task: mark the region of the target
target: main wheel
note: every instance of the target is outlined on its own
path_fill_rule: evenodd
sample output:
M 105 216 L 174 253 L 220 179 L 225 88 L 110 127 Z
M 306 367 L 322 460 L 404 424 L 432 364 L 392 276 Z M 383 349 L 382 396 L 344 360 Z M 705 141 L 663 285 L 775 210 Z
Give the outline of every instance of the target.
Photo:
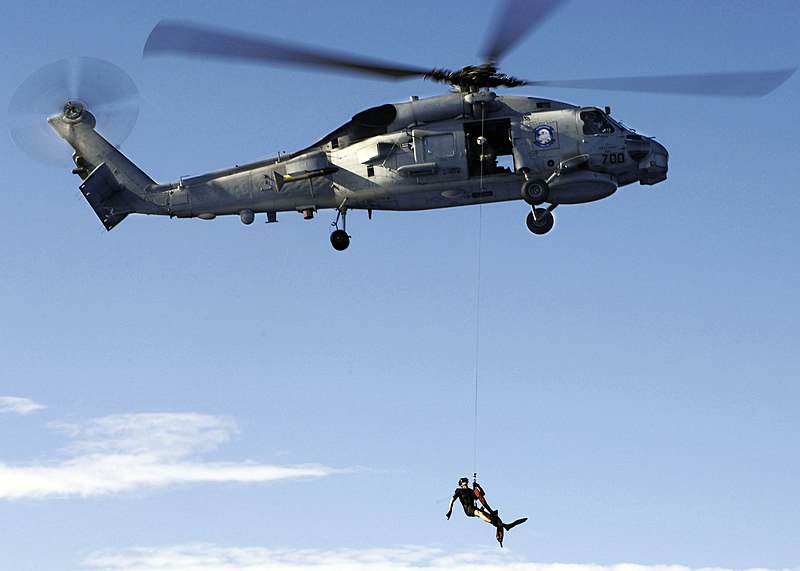
M 537 235 L 542 235 L 548 233 L 553 228 L 554 222 L 554 218 L 551 212 L 544 208 L 536 208 L 536 218 L 532 212 L 528 213 L 526 220 L 526 224 L 530 232 Z
M 523 200 L 530 205 L 539 205 L 546 201 L 549 195 L 549 187 L 545 180 L 537 179 L 529 179 L 524 182 L 521 188 L 521 195 Z
M 334 249 L 338 251 L 342 251 L 348 248 L 350 244 L 350 237 L 344 230 L 338 229 L 331 233 L 330 238 L 331 243 Z

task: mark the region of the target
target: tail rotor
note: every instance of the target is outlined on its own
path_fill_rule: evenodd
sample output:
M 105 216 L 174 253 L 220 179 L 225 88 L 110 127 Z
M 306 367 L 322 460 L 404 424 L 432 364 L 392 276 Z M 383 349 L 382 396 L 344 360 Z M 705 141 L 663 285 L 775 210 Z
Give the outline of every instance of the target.
M 112 144 L 119 145 L 127 138 L 136 122 L 139 110 L 139 94 L 135 84 L 128 74 L 111 62 L 91 57 L 74 57 L 53 62 L 44 66 L 32 74 L 19 86 L 8 107 L 8 118 L 12 138 L 20 149 L 31 158 L 44 164 L 62 166 L 69 164 L 70 148 L 48 125 L 47 118 L 53 115 L 65 113 L 72 107 L 89 109 L 96 118 L 99 129 Z

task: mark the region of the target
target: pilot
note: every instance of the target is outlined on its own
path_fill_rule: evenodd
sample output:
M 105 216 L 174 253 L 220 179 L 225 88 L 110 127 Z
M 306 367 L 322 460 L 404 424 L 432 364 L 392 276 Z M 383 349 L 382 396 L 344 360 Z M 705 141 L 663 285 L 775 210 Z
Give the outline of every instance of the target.
M 584 122 L 584 126 L 583 130 L 584 134 L 593 135 L 608 134 L 613 132 L 613 128 L 607 120 L 597 111 L 590 111 L 581 113 L 581 118 Z
M 520 524 L 525 522 L 527 518 L 518 519 L 510 524 L 504 524 L 498 514 L 497 510 L 492 510 L 485 498 L 485 495 L 480 485 L 473 479 L 473 488 L 469 488 L 469 480 L 465 477 L 461 477 L 458 482 L 458 487 L 455 491 L 450 501 L 448 512 L 446 514 L 448 521 L 452 514 L 452 509 L 456 499 L 460 500 L 465 513 L 469 517 L 478 517 L 484 521 L 496 527 L 496 538 L 502 548 L 503 545 L 504 532 Z M 476 506 L 475 501 L 480 499 L 481 507 Z

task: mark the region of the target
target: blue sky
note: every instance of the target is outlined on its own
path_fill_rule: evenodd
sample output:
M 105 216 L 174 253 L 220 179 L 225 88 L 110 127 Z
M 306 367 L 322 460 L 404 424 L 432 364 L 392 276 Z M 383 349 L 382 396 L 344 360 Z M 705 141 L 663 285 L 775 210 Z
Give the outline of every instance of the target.
M 670 152 L 669 180 L 654 187 L 628 186 L 601 203 L 558 208 L 555 230 L 541 238 L 527 233 L 523 202 L 418 213 L 352 213 L 347 224 L 354 243 L 342 254 L 328 244 L 330 211 L 308 222 L 286 213 L 273 225 L 133 216 L 107 234 L 78 191 L 77 176 L 30 160 L 2 136 L 4 214 L 0 233 L 0 550 L 9 569 L 91 571 L 318 569 L 532 569 L 554 571 L 697 569 L 798 569 L 800 357 L 800 233 L 796 167 L 800 78 L 796 75 L 764 99 L 728 99 L 521 88 L 516 91 L 584 105 L 611 106 L 615 117 L 665 145 Z M 140 56 L 144 41 L 159 18 L 182 18 L 424 66 L 454 68 L 478 62 L 493 6 L 472 0 L 379 4 L 367 2 L 33 2 L 4 8 L 0 94 L 6 106 L 27 76 L 48 63 L 73 55 L 107 58 L 131 75 L 141 94 L 139 121 L 121 149 L 155 179 L 163 182 L 305 147 L 367 107 L 441 93 L 442 86 L 425 82 L 387 82 L 280 68 Z M 800 61 L 798 2 L 572 2 L 501 61 L 502 71 L 531 79 L 560 79 L 794 67 Z M 446 522 L 447 503 L 459 477 L 473 472 L 475 364 L 479 383 L 477 470 L 491 502 L 505 518 L 529 516 L 499 550 L 490 527 L 459 512 Z

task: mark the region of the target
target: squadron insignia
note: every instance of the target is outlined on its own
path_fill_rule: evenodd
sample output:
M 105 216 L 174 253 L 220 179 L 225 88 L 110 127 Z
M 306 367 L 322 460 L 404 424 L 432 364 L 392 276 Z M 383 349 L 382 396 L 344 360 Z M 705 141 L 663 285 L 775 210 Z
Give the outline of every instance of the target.
M 553 128 L 547 125 L 540 125 L 534 128 L 534 144 L 538 147 L 543 148 L 547 148 L 555 144 L 556 140 Z

